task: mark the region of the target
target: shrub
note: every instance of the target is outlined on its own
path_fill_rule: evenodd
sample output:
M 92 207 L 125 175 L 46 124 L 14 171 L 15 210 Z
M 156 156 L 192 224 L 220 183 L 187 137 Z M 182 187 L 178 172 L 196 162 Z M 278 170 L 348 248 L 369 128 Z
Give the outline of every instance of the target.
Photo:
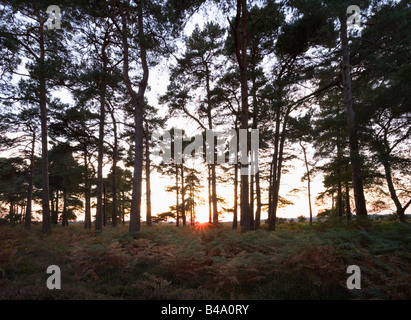
M 297 219 L 299 223 L 303 223 L 307 221 L 307 218 L 305 216 L 301 215 L 297 217 Z

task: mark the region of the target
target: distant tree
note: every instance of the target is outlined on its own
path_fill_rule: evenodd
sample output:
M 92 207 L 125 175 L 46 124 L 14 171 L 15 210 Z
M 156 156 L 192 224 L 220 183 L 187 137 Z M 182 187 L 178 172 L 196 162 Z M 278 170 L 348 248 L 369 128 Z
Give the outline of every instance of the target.
M 98 115 L 85 107 L 86 106 L 80 101 L 72 107 L 53 109 L 53 115 L 54 121 L 49 125 L 50 137 L 57 142 L 62 140 L 69 144 L 75 154 L 79 154 L 78 156 L 82 161 L 83 175 L 82 188 L 84 195 L 84 211 L 85 215 L 84 226 L 86 229 L 92 227 L 91 216 L 91 195 L 92 181 L 94 177 L 92 162 L 92 157 L 97 147 L 96 131 Z
M 26 195 L 27 167 L 25 164 L 24 159 L 11 157 L 9 158 L 0 158 L 0 203 L 6 203 L 9 207 L 8 213 L 4 218 L 13 223 L 15 223 L 23 220 L 22 211 L 25 206 Z
M 50 166 L 50 185 L 52 209 L 51 219 L 52 223 L 57 224 L 58 220 L 60 192 L 61 193 L 62 203 L 62 212 L 61 216 L 62 226 L 68 226 L 69 219 L 75 219 L 75 215 L 71 213 L 83 206 L 83 204 L 78 197 L 80 193 L 79 184 L 81 183 L 83 170 L 76 160 L 74 158 L 72 153 L 73 151 L 71 147 L 65 143 L 61 143 L 52 147 L 49 152 Z
M 48 14 L 45 10 L 49 4 L 48 1 L 34 2 L 20 0 L 22 1 L 2 1 L 2 20 L 6 23 L 2 25 L 7 27 L 6 33 L 8 39 L 13 39 L 12 42 L 15 48 L 19 48 L 18 53 L 22 61 L 25 61 L 25 65 L 26 73 L 20 75 L 27 78 L 20 81 L 20 85 L 26 86 L 28 90 L 24 90 L 26 94 L 30 91 L 36 103 L 39 107 L 41 124 L 42 166 L 42 231 L 46 233 L 51 231 L 50 219 L 49 196 L 48 165 L 48 124 L 47 117 L 50 89 L 51 87 L 61 85 L 64 74 L 63 69 L 67 72 L 69 63 L 66 41 L 69 37 L 64 37 L 71 29 L 68 19 L 63 19 L 62 28 L 59 30 L 47 30 L 47 26 Z M 17 72 L 17 64 L 12 67 L 12 72 Z
M 219 111 L 214 100 L 216 83 L 220 71 L 223 66 L 220 60 L 222 54 L 225 31 L 217 24 L 211 22 L 206 24 L 202 30 L 197 24 L 191 35 L 185 39 L 186 50 L 181 58 L 177 59 L 177 65 L 171 69 L 170 83 L 166 94 L 162 97 L 162 101 L 169 103 L 169 108 L 173 114 L 182 114 L 194 120 L 199 127 L 203 130 L 215 128 Z M 218 221 L 216 171 L 216 163 L 209 164 L 211 194 L 212 220 L 215 224 Z M 196 100 L 195 106 L 195 110 L 191 111 L 188 107 Z M 194 99 L 194 95 L 204 96 L 205 99 Z

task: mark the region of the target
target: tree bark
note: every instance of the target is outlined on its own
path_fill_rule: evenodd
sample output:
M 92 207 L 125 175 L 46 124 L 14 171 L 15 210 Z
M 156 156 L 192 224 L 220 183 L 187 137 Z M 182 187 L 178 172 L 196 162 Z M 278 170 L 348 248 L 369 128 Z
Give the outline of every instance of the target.
M 340 34 L 342 50 L 342 68 L 343 88 L 347 121 L 349 132 L 349 138 L 350 156 L 352 168 L 353 186 L 356 210 L 356 214 L 362 216 L 367 215 L 366 203 L 364 193 L 363 180 L 361 170 L 361 161 L 359 151 L 359 145 L 357 133 L 355 114 L 353 107 L 353 101 L 351 84 L 349 50 L 348 43 L 346 17 L 341 15 L 339 18 L 341 26 Z
M 259 172 L 258 171 L 255 175 L 256 189 L 256 211 L 255 216 L 254 229 L 256 230 L 260 229 L 261 219 L 261 209 L 262 205 L 261 200 L 260 178 Z
M 209 222 L 211 225 L 212 221 L 212 205 L 211 188 L 211 166 L 209 163 L 208 168 L 208 198 L 209 216 Z
M 344 213 L 343 197 L 342 188 L 342 169 L 339 162 L 342 159 L 343 155 L 342 147 L 340 142 L 340 138 L 341 137 L 337 136 L 337 159 L 338 159 L 336 176 L 337 178 L 337 213 L 339 218 L 342 218 Z
M 307 157 L 306 150 L 305 146 L 303 145 L 301 141 L 300 140 L 300 145 L 303 151 L 305 166 L 306 167 L 307 181 L 308 200 L 309 208 L 309 224 L 311 227 L 312 223 L 312 212 L 311 193 L 311 180 L 309 166 Z
M 85 146 L 84 149 L 83 153 L 85 168 L 84 167 L 85 173 L 84 171 L 85 177 L 85 183 L 84 181 L 85 187 L 84 193 L 85 201 L 85 217 L 84 228 L 89 230 L 92 226 L 91 219 L 91 202 L 90 198 L 91 193 L 90 188 L 91 188 L 89 179 L 88 166 L 88 155 L 87 146 Z
M 279 109 L 276 118 L 276 127 L 274 139 L 274 150 L 272 164 L 271 192 L 272 198 L 270 217 L 268 228 L 269 231 L 275 231 L 276 221 L 276 217 L 279 199 L 279 194 L 281 178 L 283 160 L 283 156 L 285 140 L 289 114 L 291 110 L 289 106 L 285 112 L 282 127 L 282 131 L 280 134 L 280 128 L 281 122 L 280 111 Z
M 247 8 L 247 0 L 237 0 L 237 10 L 235 20 L 235 24 L 233 29 L 234 35 L 234 40 L 235 52 L 240 74 L 241 94 L 241 122 L 240 129 L 248 129 L 248 114 L 249 110 L 248 95 L 248 83 L 247 60 L 247 29 L 246 31 L 248 13 Z M 243 232 L 248 231 L 252 229 L 251 222 L 251 214 L 249 200 L 249 182 L 248 175 L 244 174 L 241 174 L 240 195 L 241 199 L 240 203 L 241 213 L 241 227 Z M 241 168 L 248 168 L 248 163 L 241 163 Z M 241 32 L 240 29 L 240 21 L 241 23 Z
M 29 230 L 31 225 L 32 211 L 32 199 L 33 191 L 34 171 L 35 167 L 34 160 L 35 144 L 36 134 L 34 130 L 33 129 L 33 134 L 32 138 L 30 156 L 30 168 L 28 189 L 27 198 L 27 202 L 25 216 L 25 230 Z
M 129 31 L 127 27 L 128 23 L 127 19 L 120 2 L 119 7 L 119 12 L 122 23 L 122 37 L 124 57 L 123 58 L 123 76 L 125 85 L 131 97 L 134 108 L 134 144 L 135 150 L 133 168 L 134 166 L 132 196 L 130 212 L 130 217 L 129 232 L 140 232 L 142 184 L 143 158 L 143 122 L 144 96 L 148 83 L 149 71 L 147 59 L 147 50 L 144 37 L 143 6 L 143 1 L 137 2 L 137 26 L 139 41 L 141 68 L 143 72 L 142 78 L 138 86 L 138 93 L 134 91 L 129 75 L 129 54 L 128 33 Z
M 346 175 L 345 182 L 345 199 L 346 213 L 345 211 L 346 217 L 346 222 L 348 223 L 351 218 L 351 209 L 350 200 L 349 183 L 348 178 Z M 346 166 L 346 170 L 348 173 L 348 163 Z M 346 174 L 347 176 L 347 173 Z
M 114 140 L 113 153 L 112 178 L 112 194 L 113 192 L 112 199 L 112 225 L 113 227 L 117 226 L 118 212 L 117 189 L 117 173 L 118 151 L 118 143 L 117 128 L 117 124 L 114 113 L 114 109 L 113 107 L 110 111 L 111 119 L 112 117 L 113 127 Z
M 143 75 L 138 87 L 138 91 L 136 95 L 132 95 L 135 97 L 135 155 L 134 164 L 133 187 L 130 214 L 130 232 L 136 232 L 140 230 L 141 208 L 142 186 L 143 153 L 143 120 L 144 96 L 148 82 L 149 72 L 147 58 L 147 51 L 144 38 L 143 5 L 143 1 L 138 1 L 138 35 L 140 38 L 139 42 L 141 65 L 143 71 Z M 130 81 L 128 87 L 131 88 L 131 84 Z
M 384 159 L 382 161 L 385 173 L 385 175 L 387 183 L 391 198 L 392 199 L 394 203 L 396 208 L 396 212 L 400 221 L 401 222 L 405 222 L 405 211 L 406 207 L 404 208 L 401 203 L 396 193 L 395 187 L 392 178 L 391 166 L 388 160 Z
M 178 165 L 175 165 L 176 173 L 175 172 L 176 182 L 176 227 L 179 227 L 180 216 L 179 215 L 179 180 Z
M 68 225 L 67 218 L 67 192 L 65 187 L 63 190 L 63 203 L 62 220 L 62 226 L 64 227 Z
M 181 164 L 181 188 L 182 206 L 182 211 L 181 209 L 183 225 L 184 227 L 186 224 L 185 199 L 185 195 L 184 178 L 184 166 L 185 165 Z
M 234 201 L 233 216 L 233 220 L 232 229 L 236 230 L 238 225 L 238 164 L 236 164 L 238 163 L 234 164 Z
M 97 181 L 97 186 L 96 190 L 97 204 L 96 212 L 95 231 L 101 231 L 102 227 L 105 222 L 102 215 L 105 215 L 104 209 L 103 198 L 103 168 L 104 146 L 104 140 L 105 136 L 104 131 L 105 127 L 106 105 L 106 97 L 107 83 L 105 78 L 105 74 L 107 70 L 108 60 L 106 49 L 109 43 L 109 40 L 106 33 L 103 44 L 101 49 L 102 61 L 102 65 L 100 77 L 99 81 L 100 97 L 100 115 L 99 128 L 98 151 L 98 158 Z
M 49 201 L 49 174 L 48 170 L 49 166 L 48 153 L 48 136 L 47 113 L 47 97 L 45 61 L 45 56 L 44 21 L 40 22 L 40 34 L 39 38 L 40 50 L 40 57 L 39 62 L 40 66 L 39 85 L 40 83 L 39 95 L 41 122 L 41 133 L 42 155 L 41 167 L 42 169 L 42 233 L 49 233 L 51 230 L 51 225 Z
M 105 96 L 105 85 L 104 83 L 101 85 L 100 110 L 99 139 L 98 140 L 98 157 L 97 180 L 96 195 L 97 199 L 97 203 L 95 225 L 95 231 L 102 231 L 103 221 L 103 167 L 104 145 L 104 136 L 105 114 L 105 103 L 106 105 Z
M 150 163 L 150 150 L 149 139 L 148 126 L 146 123 L 146 160 L 145 164 L 146 186 L 146 223 L 149 227 L 150 226 L 152 225 L 152 221 L 151 202 L 151 184 Z

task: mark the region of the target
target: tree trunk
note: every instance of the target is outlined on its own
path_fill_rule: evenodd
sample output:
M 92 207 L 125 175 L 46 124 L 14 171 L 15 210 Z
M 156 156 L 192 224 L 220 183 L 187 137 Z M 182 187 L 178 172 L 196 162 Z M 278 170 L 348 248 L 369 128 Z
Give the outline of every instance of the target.
M 247 0 L 237 0 L 237 10 L 235 20 L 235 25 L 233 29 L 234 35 L 234 40 L 235 52 L 240 74 L 241 92 L 241 122 L 240 129 L 248 129 L 248 114 L 249 110 L 248 97 L 248 83 L 247 60 L 247 17 L 248 13 L 247 8 Z M 240 196 L 241 198 L 240 204 L 241 212 L 241 225 L 242 231 L 248 231 L 252 229 L 251 223 L 251 214 L 249 202 L 249 180 L 247 174 L 241 174 Z M 248 163 L 241 163 L 241 168 L 248 168 Z M 240 29 L 240 21 L 241 23 L 241 32 Z
M 126 192 L 122 191 L 122 223 L 124 226 L 125 222 L 125 200 L 126 202 L 125 197 L 125 193 Z
M 405 210 L 402 206 L 400 201 L 396 193 L 395 187 L 392 179 L 391 166 L 388 160 L 384 159 L 382 162 L 384 167 L 385 175 L 387 183 L 391 198 L 392 199 L 394 203 L 396 208 L 396 212 L 400 221 L 401 222 L 405 222 Z
M 279 142 L 280 138 L 280 109 L 278 109 L 276 115 L 275 126 L 276 124 L 274 135 L 274 150 L 271 164 L 271 168 L 270 181 L 271 179 L 270 188 L 271 195 L 270 200 L 269 220 L 268 229 L 270 231 L 275 231 L 277 202 L 278 202 L 277 181 L 276 175 L 278 163 Z M 275 199 L 277 194 L 277 200 Z
M 146 186 L 146 224 L 149 226 L 153 225 L 152 224 L 151 201 L 151 186 L 150 165 L 150 152 L 148 126 L 146 123 L 146 160 L 145 164 Z
M 128 33 L 129 31 L 127 27 L 128 22 L 120 2 L 119 11 L 122 23 L 123 59 L 123 74 L 125 85 L 131 97 L 134 108 L 134 146 L 135 144 L 133 183 L 132 198 L 131 203 L 129 232 L 136 232 L 140 231 L 141 210 L 142 182 L 143 160 L 143 137 L 144 133 L 143 126 L 144 95 L 148 82 L 149 72 L 147 58 L 147 51 L 144 38 L 143 5 L 143 1 L 137 2 L 137 23 L 138 35 L 140 38 L 139 43 L 141 66 L 143 74 L 138 86 L 139 88 L 137 94 L 134 90 L 129 75 L 129 54 Z
M 144 38 L 139 41 L 141 65 L 143 71 L 143 75 L 138 87 L 139 87 L 137 94 L 133 95 L 135 98 L 135 154 L 134 165 L 133 188 L 130 215 L 130 232 L 136 232 L 140 230 L 141 207 L 142 185 L 143 155 L 143 121 L 144 99 L 145 90 L 146 90 L 148 82 L 149 72 L 147 58 L 147 51 Z M 144 37 L 143 6 L 143 1 L 138 1 L 138 34 L 140 38 Z M 128 74 L 128 49 L 124 54 L 127 58 L 127 76 Z M 129 82 L 128 87 L 131 88 L 131 82 Z
M 209 163 L 208 168 L 208 198 L 209 216 L 209 222 L 211 225 L 212 221 L 212 205 L 211 188 L 211 166 Z
M 104 74 L 102 74 L 99 79 L 100 99 L 100 115 L 99 128 L 98 151 L 98 158 L 97 181 L 96 193 L 97 201 L 96 217 L 95 226 L 95 231 L 101 231 L 104 223 L 105 225 L 105 214 L 103 200 L 103 168 L 104 146 L 104 141 L 105 135 L 104 135 L 106 108 L 106 99 L 107 83 Z M 109 39 L 105 36 L 102 46 L 101 50 L 102 60 L 102 73 L 106 73 L 107 70 L 108 60 L 106 49 L 109 44 Z
M 39 61 L 40 67 L 39 84 L 40 82 L 39 97 L 40 106 L 41 124 L 41 132 L 42 154 L 41 169 L 42 167 L 42 233 L 49 233 L 51 230 L 50 209 L 49 204 L 49 174 L 48 170 L 49 166 L 48 155 L 48 136 L 47 113 L 47 97 L 45 61 L 45 55 L 44 22 L 40 22 L 40 35 L 39 39 L 40 49 L 40 59 Z
M 312 212 L 311 193 L 311 180 L 309 166 L 306 151 L 306 149 L 300 140 L 300 145 L 303 151 L 305 166 L 306 167 L 307 181 L 308 200 L 309 208 L 309 214 L 310 216 L 309 221 L 310 227 L 312 224 Z
M 59 189 L 57 189 L 56 192 L 55 203 L 53 215 L 51 218 L 51 223 L 56 225 L 58 224 L 59 208 Z
M 103 221 L 103 166 L 104 144 L 104 133 L 105 111 L 105 87 L 103 83 L 101 90 L 102 90 L 100 101 L 100 121 L 99 128 L 98 151 L 98 158 L 97 181 L 96 193 L 97 201 L 96 213 L 95 226 L 95 231 L 102 231 Z
M 346 213 L 345 211 L 346 217 L 346 222 L 348 223 L 351 218 L 351 212 L 350 197 L 349 186 L 349 182 L 347 177 L 346 175 L 345 182 L 345 199 Z M 346 170 L 348 173 L 348 163 L 346 166 Z M 346 174 L 347 176 L 347 173 Z
M 256 230 L 260 229 L 261 219 L 261 206 L 262 208 L 261 198 L 260 179 L 259 173 L 258 171 L 255 175 L 256 189 L 256 202 L 257 200 L 256 207 L 257 205 L 255 216 L 254 229 Z
M 181 187 L 182 205 L 182 211 L 181 209 L 182 214 L 183 226 L 187 225 L 186 224 L 185 199 L 185 195 L 184 178 L 184 166 L 185 165 L 181 164 Z
M 286 130 L 288 122 L 288 119 L 291 108 L 289 107 L 285 112 L 282 127 L 282 131 L 280 135 L 280 115 L 278 112 L 276 119 L 276 127 L 274 139 L 274 150 L 272 164 L 273 164 L 272 171 L 272 186 L 271 191 L 272 195 L 271 214 L 271 218 L 269 222 L 268 231 L 275 231 L 277 208 L 278 208 L 279 196 L 282 168 L 284 147 L 286 135 Z M 277 111 L 280 112 L 280 110 Z
M 104 182 L 103 185 L 103 226 L 105 227 L 107 223 L 107 199 L 106 186 Z
M 250 179 L 249 186 L 250 187 L 249 191 L 249 195 L 250 199 L 249 198 L 250 210 L 250 221 L 251 229 L 254 230 L 254 176 L 252 175 L 250 175 Z
M 62 225 L 64 228 L 67 224 L 68 226 L 67 217 L 67 192 L 65 187 L 63 190 L 63 203 L 62 220 Z
M 214 163 L 210 164 L 211 168 L 211 186 L 212 208 L 212 222 L 217 225 L 218 222 L 218 209 L 217 205 L 216 176 L 216 169 L 214 161 L 214 149 L 213 151 L 213 162 Z M 210 72 L 207 64 L 205 65 L 206 83 L 207 103 L 207 107 L 208 127 L 211 131 L 213 129 L 212 118 L 212 108 L 211 97 L 210 76 Z
M 343 88 L 347 121 L 349 132 L 349 140 L 350 154 L 352 169 L 353 184 L 356 212 L 357 215 L 367 215 L 366 203 L 364 194 L 363 181 L 361 170 L 361 161 L 359 151 L 359 147 L 354 109 L 353 108 L 353 102 L 351 85 L 350 66 L 349 51 L 347 33 L 346 16 L 340 16 L 339 18 L 341 25 L 341 29 L 340 34 L 342 50 L 342 68 Z
M 176 173 L 175 172 L 176 182 L 176 226 L 179 227 L 180 216 L 179 215 L 179 180 L 178 165 L 175 165 Z
M 236 230 L 238 225 L 238 164 L 236 164 L 238 163 L 234 164 L 234 201 L 233 216 L 233 220 L 232 229 Z
M 113 156 L 112 179 L 112 194 L 113 192 L 112 199 L 112 225 L 113 227 L 117 226 L 118 209 L 117 194 L 117 172 L 118 150 L 118 143 L 117 128 L 117 124 L 114 113 L 114 109 L 113 108 L 110 112 L 113 123 L 114 145 L 113 152 Z
M 218 224 L 218 209 L 217 205 L 216 180 L 216 166 L 215 164 L 211 164 L 212 182 L 211 180 L 212 190 L 212 196 L 213 216 L 213 224 Z
M 85 145 L 83 154 L 84 158 L 85 168 L 85 188 L 84 192 L 85 200 L 85 217 L 84 228 L 89 230 L 92 226 L 91 219 L 91 199 L 90 201 L 91 196 L 90 185 L 88 169 L 88 156 L 87 145 L 86 147 Z
M 31 225 L 32 211 L 32 197 L 33 193 L 34 171 L 34 165 L 35 167 L 34 161 L 35 143 L 36 135 L 34 130 L 33 129 L 33 134 L 31 146 L 30 161 L 30 169 L 28 189 L 27 198 L 27 202 L 25 216 L 25 230 L 29 230 Z
M 270 163 L 269 181 L 268 192 L 268 214 L 267 223 L 269 228 L 271 225 L 271 220 L 273 212 L 273 208 L 272 210 L 273 204 L 273 198 L 272 194 L 273 194 L 272 190 L 273 184 L 273 168 L 274 164 L 272 160 Z

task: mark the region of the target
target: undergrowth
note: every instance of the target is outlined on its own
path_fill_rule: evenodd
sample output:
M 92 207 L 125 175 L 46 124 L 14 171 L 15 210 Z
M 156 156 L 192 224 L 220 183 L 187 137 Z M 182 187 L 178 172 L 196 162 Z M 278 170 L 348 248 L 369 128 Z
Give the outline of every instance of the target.
M 360 222 L 354 221 L 348 225 L 340 223 L 317 223 L 310 227 L 307 223 L 281 224 L 274 233 L 263 230 L 253 231 L 242 234 L 225 225 L 215 226 L 204 225 L 180 227 L 165 225 L 144 226 L 139 233 L 130 234 L 127 226 L 107 227 L 99 234 L 74 224 L 67 227 L 55 226 L 50 235 L 42 235 L 39 225 L 34 224 L 31 231 L 24 230 L 23 226 L 0 226 L 0 299 L 411 299 L 411 224 L 388 221 Z M 47 277 L 46 270 L 49 265 L 58 265 L 61 270 L 62 290 L 49 290 L 46 286 Z M 361 290 L 347 290 L 346 283 L 348 276 L 346 270 L 349 265 L 358 265 L 361 270 Z

